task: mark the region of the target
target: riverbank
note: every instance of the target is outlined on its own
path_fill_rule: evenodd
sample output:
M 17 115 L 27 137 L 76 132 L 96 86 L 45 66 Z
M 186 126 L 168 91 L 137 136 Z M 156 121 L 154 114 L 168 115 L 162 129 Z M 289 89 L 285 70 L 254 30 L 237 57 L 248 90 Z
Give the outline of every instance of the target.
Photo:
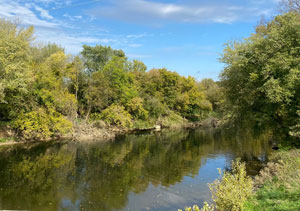
M 155 124 L 147 123 L 136 125 L 130 128 L 120 127 L 105 124 L 103 121 L 99 121 L 91 123 L 87 123 L 80 121 L 73 123 L 73 128 L 71 132 L 67 134 L 63 135 L 58 135 L 49 139 L 45 140 L 25 140 L 18 136 L 12 128 L 7 125 L 2 124 L 0 128 L 0 146 L 32 142 L 33 141 L 49 141 L 59 139 L 65 139 L 82 142 L 93 140 L 102 141 L 109 140 L 113 140 L 116 136 L 124 134 L 145 131 L 158 131 L 162 129 L 171 129 L 190 128 L 207 127 L 211 127 L 216 128 L 219 124 L 219 120 L 215 118 L 208 118 L 204 120 L 197 122 L 180 121 L 175 122 L 169 121 L 164 121 L 159 124 Z
M 215 211 L 213 210 L 225 211 L 229 210 L 236 211 L 244 210 L 245 211 L 259 211 L 263 210 L 274 211 L 296 211 L 300 210 L 300 149 L 294 149 L 290 150 L 285 150 L 274 152 L 269 159 L 267 166 L 260 171 L 259 175 L 252 179 L 246 175 L 246 165 L 238 160 L 232 162 L 231 170 L 230 172 L 224 171 L 221 179 L 217 179 L 214 183 L 208 185 L 212 194 L 213 204 L 209 204 L 205 201 L 201 210 L 196 204 L 192 207 L 186 207 L 184 211 Z
M 292 149 L 294 150 L 276 152 L 271 156 L 270 161 L 267 165 L 254 180 L 254 184 L 255 190 L 254 194 L 245 204 L 245 210 L 248 211 L 271 210 L 277 211 L 290 210 L 300 210 L 300 149 Z

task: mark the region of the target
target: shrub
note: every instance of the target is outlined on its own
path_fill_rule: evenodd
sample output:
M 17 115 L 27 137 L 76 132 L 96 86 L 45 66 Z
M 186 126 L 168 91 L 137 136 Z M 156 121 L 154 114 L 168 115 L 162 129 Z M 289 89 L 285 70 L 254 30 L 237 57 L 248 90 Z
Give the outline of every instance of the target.
M 214 205 L 210 205 L 206 202 L 204 202 L 204 206 L 200 209 L 196 205 L 192 208 L 187 206 L 184 211 L 211 211 L 215 210 L 222 211 L 240 211 L 245 210 L 244 205 L 248 198 L 252 195 L 253 189 L 253 183 L 251 178 L 246 175 L 246 168 L 245 163 L 241 163 L 239 159 L 232 162 L 232 172 L 225 171 L 221 179 L 215 180 L 213 184 L 209 184 L 209 187 L 212 194 L 213 201 L 215 202 L 215 207 Z M 222 173 L 219 168 L 219 173 Z
M 20 114 L 17 119 L 13 122 L 13 126 L 22 137 L 26 139 L 37 139 L 39 140 L 46 139 L 56 134 L 64 134 L 70 131 L 72 127 L 72 123 L 64 118 L 62 115 L 52 110 L 47 110 L 40 108 L 38 110 L 27 113 Z
M 300 137 L 300 110 L 297 111 L 298 118 L 296 120 L 296 124 L 294 126 L 290 127 L 290 131 L 289 133 L 290 135 L 299 139 Z
M 135 117 L 139 119 L 146 120 L 148 117 L 148 111 L 145 110 L 143 106 L 143 99 L 139 97 L 134 97 L 136 98 L 131 99 L 126 105 L 127 110 Z
M 133 123 L 133 128 L 136 129 L 142 129 L 153 128 L 155 124 L 156 120 L 152 119 L 148 119 L 150 120 L 134 120 Z
M 188 122 L 187 120 L 183 118 L 178 114 L 172 111 L 169 111 L 167 116 L 164 116 L 157 119 L 158 123 L 165 127 L 174 127 L 179 126 Z
M 155 97 L 147 97 L 145 100 L 145 108 L 149 113 L 150 116 L 156 118 L 167 115 L 170 109 L 169 109 L 167 105 L 161 102 L 159 98 Z
M 258 210 L 272 210 L 276 211 L 289 210 L 300 210 L 300 203 L 299 199 L 300 189 L 300 150 L 295 149 L 287 151 L 280 151 L 273 154 L 270 158 L 271 162 L 268 163 L 267 167 L 263 169 L 260 173 L 260 175 L 255 177 L 254 183 L 257 188 L 256 194 L 245 203 L 247 210 L 251 211 Z
M 92 126 L 96 128 L 106 128 L 107 125 L 106 125 L 105 121 L 102 120 L 101 117 L 102 119 L 101 113 L 93 113 L 90 115 L 89 124 L 90 122 Z
M 262 187 L 267 184 L 272 184 L 273 187 L 283 187 L 287 189 L 300 189 L 300 150 L 294 150 L 287 151 L 283 151 L 274 153 L 270 158 L 271 162 L 268 163 L 267 167 L 260 171 L 260 175 L 255 177 L 255 186 Z
M 111 125 L 114 125 L 124 127 L 130 127 L 132 126 L 132 122 L 131 115 L 127 112 L 123 106 L 121 106 L 113 104 L 104 110 L 103 111 L 101 115 L 101 119 L 105 121 L 107 123 Z
M 90 116 L 89 121 L 90 119 L 90 122 L 98 121 L 102 119 L 101 113 L 92 113 Z
M 244 210 L 244 204 L 247 199 L 252 195 L 253 189 L 253 182 L 251 178 L 246 175 L 246 168 L 245 163 L 241 163 L 240 160 L 232 161 L 232 173 L 225 171 L 222 176 L 221 180 L 217 180 L 212 184 L 209 185 L 210 189 L 212 193 L 212 197 L 216 205 L 216 209 L 222 211 L 228 211 L 226 210 L 235 211 L 240 211 Z M 222 170 L 219 169 L 220 175 Z
M 204 206 L 200 209 L 197 205 L 194 205 L 193 208 L 189 207 L 187 207 L 186 206 L 185 211 L 212 211 L 216 210 L 213 208 L 215 207 L 210 205 L 206 202 L 204 202 Z M 178 211 L 183 211 L 179 209 Z

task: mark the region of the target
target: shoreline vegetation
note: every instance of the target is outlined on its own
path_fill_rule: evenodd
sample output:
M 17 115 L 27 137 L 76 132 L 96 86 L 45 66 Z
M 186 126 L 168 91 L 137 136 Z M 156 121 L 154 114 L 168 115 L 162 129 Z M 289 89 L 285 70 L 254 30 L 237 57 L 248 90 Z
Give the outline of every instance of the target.
M 202 127 L 205 128 L 210 127 L 215 128 L 220 125 L 220 121 L 215 118 L 208 118 L 204 120 L 197 122 L 188 122 L 186 121 L 174 123 L 167 125 L 152 125 L 146 128 L 123 128 L 107 125 L 102 121 L 91 124 L 81 123 L 74 124 L 73 132 L 60 136 L 54 137 L 44 140 L 31 140 L 31 141 L 19 139 L 16 135 L 14 130 L 8 126 L 2 126 L 0 129 L 0 146 L 5 145 L 10 145 L 14 144 L 41 141 L 48 141 L 60 139 L 76 141 L 82 142 L 87 141 L 93 140 L 102 141 L 113 140 L 116 136 L 124 134 L 139 132 L 148 131 L 160 131 L 164 129 L 182 129 L 184 128 L 189 129 Z
M 233 162 L 231 172 L 224 172 L 221 179 L 216 180 L 213 184 L 209 184 L 214 204 L 208 204 L 206 201 L 201 209 L 196 204 L 192 207 L 186 207 L 184 211 L 212 211 L 217 210 L 224 211 L 228 210 L 233 211 L 258 211 L 262 210 L 279 211 L 293 211 L 299 210 L 300 206 L 300 150 L 298 149 L 291 149 L 289 150 L 283 150 L 278 152 L 274 152 L 266 166 L 260 172 L 255 178 L 248 177 L 245 172 L 245 164 L 237 160 Z
M 265 210 L 299 210 L 300 185 L 300 158 L 299 154 L 300 136 L 300 1 L 295 0 L 286 1 L 287 12 L 278 15 L 269 21 L 263 21 L 255 27 L 255 33 L 241 41 L 231 42 L 226 45 L 221 60 L 226 65 L 220 75 L 220 81 L 216 82 L 211 79 L 204 79 L 200 82 L 191 76 L 185 77 L 164 68 L 148 70 L 144 63 L 137 60 L 129 61 L 123 51 L 100 45 L 92 46 L 84 45 L 81 53 L 77 56 L 67 55 L 62 47 L 55 44 L 42 45 L 33 42 L 33 27 L 24 28 L 13 22 L 0 19 L 0 108 L 1 134 L 0 143 L 9 143 L 10 139 L 35 140 L 45 140 L 70 134 L 74 137 L 84 136 L 94 139 L 97 135 L 109 137 L 121 132 L 137 129 L 160 127 L 172 127 L 176 125 L 192 125 L 210 118 L 220 119 L 216 124 L 235 126 L 246 124 L 260 129 L 274 131 L 274 137 L 278 133 L 282 133 L 286 136 L 284 147 L 289 146 L 290 150 L 275 152 L 268 165 L 254 181 L 245 174 L 245 165 L 238 161 L 233 161 L 231 172 L 222 172 L 222 178 L 211 185 L 214 204 L 205 203 L 203 208 L 186 208 L 186 211 L 207 211 L 216 209 L 220 211 Z
M 0 79 L 0 128 L 2 128 L 0 142 L 7 142 L 10 137 L 16 140 L 26 141 L 55 139 L 59 137 L 66 137 L 78 139 L 101 138 L 110 138 L 116 134 L 128 131 L 158 127 L 190 127 L 209 118 L 218 118 L 221 113 L 221 105 L 224 99 L 219 83 L 209 79 L 204 79 L 199 82 L 192 76 L 185 77 L 164 68 L 147 70 L 146 65 L 142 61 L 128 59 L 123 51 L 100 45 L 92 46 L 83 45 L 83 49 L 77 56 L 65 54 L 65 49 L 53 43 L 41 44 L 34 41 L 34 27 L 23 28 L 20 24 L 8 20 L 0 19 Z
M 220 173 L 222 177 L 210 185 L 213 204 L 204 203 L 203 207 L 194 206 L 185 208 L 185 211 L 258 211 L 262 210 L 279 211 L 292 211 L 300 210 L 300 141 L 300 65 L 299 61 L 300 33 L 300 0 L 294 0 L 282 1 L 284 12 L 267 21 L 263 20 L 255 28 L 255 32 L 250 37 L 239 42 L 228 43 L 221 59 L 226 65 L 221 75 L 221 86 L 225 94 L 225 111 L 222 119 L 228 119 L 231 123 L 252 122 L 259 128 L 271 128 L 275 134 L 282 132 L 286 135 L 281 146 L 275 148 L 280 150 L 274 152 L 265 168 L 261 171 L 259 175 L 252 179 L 245 174 L 245 165 L 238 160 L 233 162 L 230 171 Z
M 84 45 L 81 53 L 76 56 L 66 54 L 63 48 L 53 43 L 43 45 L 33 41 L 34 27 L 23 28 L 19 24 L 6 20 L 0 19 L 0 58 L 1 62 L 0 71 L 0 127 L 8 127 L 8 132 L 13 133 L 17 140 L 46 140 L 71 134 L 75 137 L 83 136 L 81 132 L 92 137 L 100 136 L 109 137 L 117 131 L 152 128 L 156 125 L 164 127 L 173 127 L 177 125 L 190 125 L 203 120 L 213 115 L 218 116 L 223 98 L 219 85 L 211 79 L 204 79 L 199 82 L 191 76 L 185 77 L 164 68 L 148 70 L 143 62 L 136 60 L 130 61 L 122 50 L 115 50 L 108 46 L 90 46 Z M 5 136 L 0 141 L 5 142 Z

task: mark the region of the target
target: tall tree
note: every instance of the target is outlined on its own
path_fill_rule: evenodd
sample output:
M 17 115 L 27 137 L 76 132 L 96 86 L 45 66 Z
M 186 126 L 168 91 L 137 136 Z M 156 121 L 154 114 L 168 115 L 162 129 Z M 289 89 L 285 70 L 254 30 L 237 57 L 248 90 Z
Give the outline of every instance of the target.
M 109 46 L 105 46 L 97 45 L 93 47 L 91 46 L 83 45 L 83 50 L 81 53 L 83 57 L 84 63 L 85 66 L 90 73 L 102 70 L 105 65 L 115 56 L 120 57 L 125 57 L 125 53 L 121 50 L 114 50 L 110 47 Z
M 221 75 L 221 80 L 228 102 L 230 102 L 229 107 L 232 115 L 240 119 L 247 119 L 251 118 L 262 124 L 267 124 L 276 123 L 282 128 L 288 129 L 295 124 L 298 117 L 297 112 L 300 108 L 300 32 L 300 13 L 290 12 L 276 17 L 271 21 L 265 25 L 263 30 L 258 31 L 243 42 L 228 44 L 224 51 L 224 54 L 221 60 L 227 65 Z
M 0 20 L 0 111 L 1 119 L 6 119 L 11 117 L 8 117 L 12 115 L 14 116 L 17 111 L 21 109 L 24 104 L 23 99 L 24 95 L 28 92 L 28 85 L 32 78 L 30 71 L 30 44 L 33 39 L 33 26 L 26 29 L 21 27 L 16 23 L 11 22 L 1 19 Z

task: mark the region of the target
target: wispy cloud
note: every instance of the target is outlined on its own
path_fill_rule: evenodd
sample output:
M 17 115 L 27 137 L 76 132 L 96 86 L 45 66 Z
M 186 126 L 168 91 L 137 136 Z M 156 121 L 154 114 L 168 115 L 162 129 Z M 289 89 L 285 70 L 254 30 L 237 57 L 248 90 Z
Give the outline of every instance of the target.
M 254 6 L 250 7 L 246 6 L 239 6 L 239 4 L 227 3 L 224 1 L 213 1 L 210 3 L 200 1 L 201 3 L 194 1 L 183 1 L 175 3 L 165 3 L 147 0 L 108 0 L 108 4 L 91 9 L 89 13 L 97 17 L 102 17 L 111 18 L 128 22 L 152 24 L 158 24 L 162 21 L 187 22 L 192 23 L 214 22 L 217 23 L 231 23 L 235 21 L 243 20 L 259 16 L 268 12 L 266 9 L 262 10 Z M 270 1 L 274 0 L 267 0 Z
M 147 36 L 151 36 L 149 34 L 143 33 L 141 34 L 130 34 L 125 37 L 130 38 L 136 38 L 134 39 L 142 38 Z
M 36 5 L 35 11 L 36 9 L 39 13 L 40 11 L 41 18 L 38 17 L 32 10 L 30 5 L 23 5 L 16 3 L 18 2 L 0 0 L 0 16 L 1 18 L 10 19 L 20 19 L 21 23 L 27 25 L 32 25 L 40 27 L 44 27 L 53 28 L 58 27 L 58 23 L 53 21 L 45 20 L 46 19 L 53 19 L 53 17 L 49 15 L 49 13 L 45 10 L 37 6 Z
M 148 58 L 152 57 L 152 55 L 146 54 L 135 54 L 127 53 L 126 56 L 131 59 L 137 59 Z
M 31 2 L 39 3 L 43 4 L 47 6 L 52 4 L 56 6 L 57 7 L 71 5 L 72 1 L 73 0 L 34 0 Z
M 70 34 L 63 31 L 57 30 L 51 30 L 37 29 L 37 34 L 39 35 L 37 39 L 37 41 L 44 42 L 54 42 L 60 45 L 66 49 L 67 53 L 75 54 L 79 53 L 82 49 L 82 45 L 85 44 L 93 45 L 95 43 L 103 45 L 110 45 L 116 42 L 116 40 L 107 38 L 101 38 L 90 35 L 91 36 L 84 34 L 80 33 L 76 33 Z
M 53 20 L 53 16 L 50 15 L 48 11 L 36 5 L 35 6 L 35 10 L 39 12 L 40 12 L 40 16 L 43 18 L 51 20 L 52 18 Z
M 141 44 L 131 43 L 133 44 L 129 44 L 128 46 L 133 48 L 137 48 L 143 46 Z
M 73 21 L 77 21 L 83 19 L 83 16 L 79 15 L 72 16 L 68 14 L 64 14 L 63 17 L 67 18 L 69 20 Z

